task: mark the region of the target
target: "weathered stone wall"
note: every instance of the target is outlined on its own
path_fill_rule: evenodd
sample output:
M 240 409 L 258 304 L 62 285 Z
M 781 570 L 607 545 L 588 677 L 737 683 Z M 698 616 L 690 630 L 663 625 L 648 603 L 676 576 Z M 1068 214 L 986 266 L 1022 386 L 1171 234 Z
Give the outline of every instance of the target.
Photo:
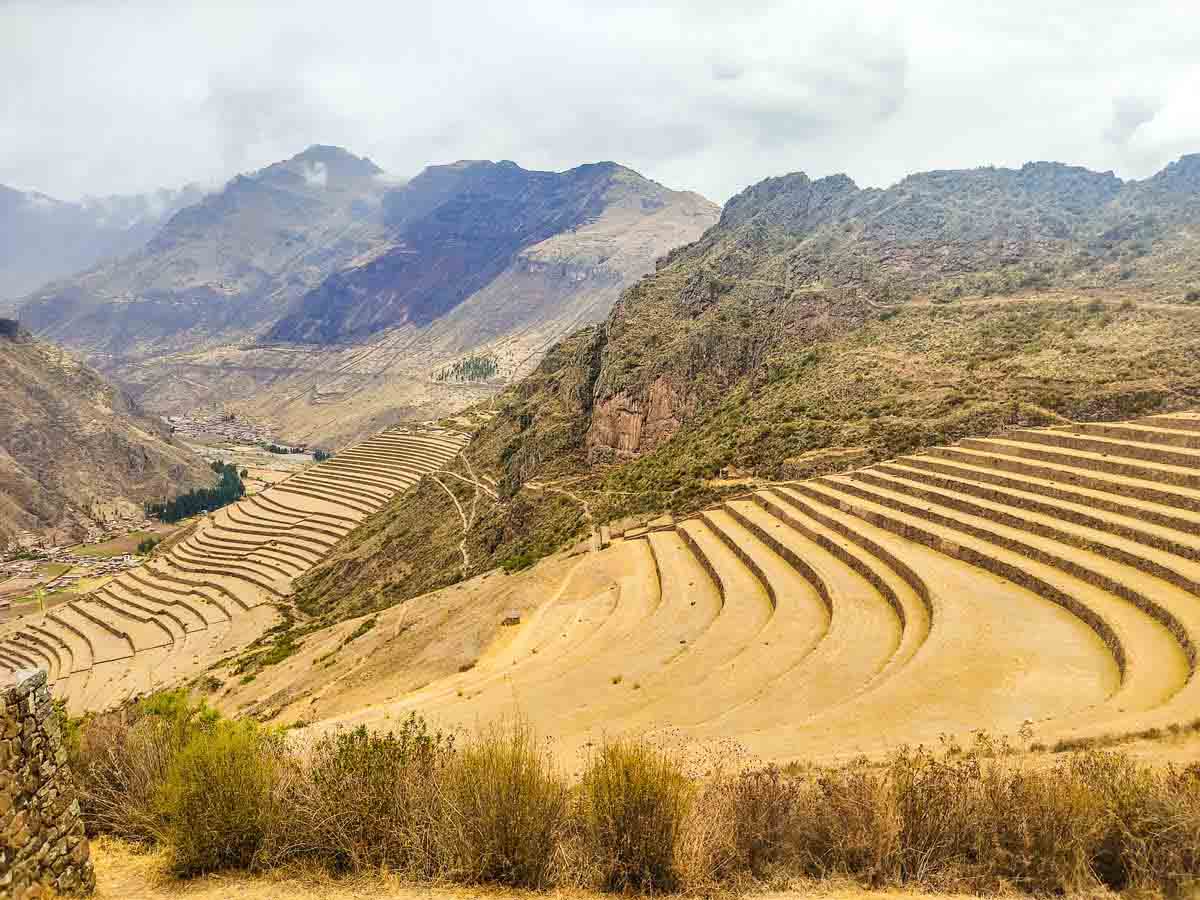
M 45 896 L 46 887 L 65 894 L 91 893 L 96 883 L 71 771 L 67 768 L 59 721 L 54 714 L 45 671 L 33 670 L 18 673 L 14 681 L 0 685 L 0 897 L 24 900 Z

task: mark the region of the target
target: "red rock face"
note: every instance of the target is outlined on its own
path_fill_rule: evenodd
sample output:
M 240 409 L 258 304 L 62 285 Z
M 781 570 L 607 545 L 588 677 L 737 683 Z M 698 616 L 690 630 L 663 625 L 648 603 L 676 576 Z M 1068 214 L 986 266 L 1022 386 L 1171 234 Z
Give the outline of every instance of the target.
M 590 460 L 597 461 L 606 457 L 629 458 L 650 451 L 671 437 L 681 424 L 681 403 L 677 391 L 667 378 L 661 377 L 650 383 L 644 397 L 638 397 L 624 391 L 596 404 L 586 441 Z

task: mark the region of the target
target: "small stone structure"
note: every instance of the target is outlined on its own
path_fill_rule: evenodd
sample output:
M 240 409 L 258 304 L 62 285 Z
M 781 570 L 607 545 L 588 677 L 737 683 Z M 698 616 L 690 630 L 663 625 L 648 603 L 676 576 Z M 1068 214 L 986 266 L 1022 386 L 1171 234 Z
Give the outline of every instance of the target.
M 0 684 L 0 897 L 27 900 L 47 896 L 47 887 L 64 894 L 90 893 L 95 887 L 95 877 L 73 782 L 44 670 L 19 671 L 7 684 Z

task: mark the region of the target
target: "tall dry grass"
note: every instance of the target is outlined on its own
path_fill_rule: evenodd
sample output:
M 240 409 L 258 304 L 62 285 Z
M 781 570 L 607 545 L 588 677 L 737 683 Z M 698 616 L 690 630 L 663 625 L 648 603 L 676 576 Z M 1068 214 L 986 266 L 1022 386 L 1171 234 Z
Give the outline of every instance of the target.
M 576 812 L 589 859 L 594 863 L 600 883 L 606 890 L 654 892 L 675 890 L 680 884 L 682 872 L 677 847 L 693 805 L 696 786 L 670 753 L 639 740 L 613 740 L 600 745 L 583 775 L 576 799 Z
M 517 720 L 488 729 L 473 737 L 441 771 L 438 784 L 437 821 L 442 874 L 452 880 L 473 883 L 486 882 L 528 887 L 548 886 L 568 814 L 568 785 L 527 723 Z
M 166 846 L 177 874 L 188 875 L 223 868 L 265 869 L 300 860 L 333 873 L 388 870 L 410 878 L 528 887 L 574 886 L 616 891 L 709 893 L 779 877 L 850 878 L 865 886 L 1049 894 L 1113 890 L 1175 894 L 1200 884 L 1200 767 L 1154 769 L 1113 751 L 1087 750 L 1035 768 L 1004 745 L 983 739 L 971 748 L 901 750 L 887 760 L 797 772 L 718 765 L 694 778 L 676 754 L 643 740 L 613 740 L 596 747 L 577 783 L 569 783 L 527 725 L 516 720 L 458 741 L 412 717 L 389 735 L 358 729 L 297 745 L 251 723 L 218 721 L 204 709 L 176 701 L 121 717 L 101 717 L 85 725 L 73 752 L 89 828 Z

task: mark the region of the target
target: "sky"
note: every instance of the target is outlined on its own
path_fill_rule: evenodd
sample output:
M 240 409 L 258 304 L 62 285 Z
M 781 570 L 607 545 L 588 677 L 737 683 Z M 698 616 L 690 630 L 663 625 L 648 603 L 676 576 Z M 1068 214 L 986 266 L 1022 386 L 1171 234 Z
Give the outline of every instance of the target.
M 0 1 L 0 183 L 68 199 L 198 183 L 208 186 L 294 155 L 313 143 L 335 144 L 369 157 L 394 176 L 413 176 L 425 166 L 466 158 L 511 159 L 528 168 L 561 170 L 590 161 L 614 160 L 674 188 L 695 190 L 718 202 L 768 176 L 803 170 L 813 178 L 843 171 L 862 186 L 886 186 L 914 171 L 1054 159 L 1137 179 L 1200 147 L 1200 2 L 923 1 L 818 3 L 744 0 L 560 2 L 293 0 L 289 3 Z

